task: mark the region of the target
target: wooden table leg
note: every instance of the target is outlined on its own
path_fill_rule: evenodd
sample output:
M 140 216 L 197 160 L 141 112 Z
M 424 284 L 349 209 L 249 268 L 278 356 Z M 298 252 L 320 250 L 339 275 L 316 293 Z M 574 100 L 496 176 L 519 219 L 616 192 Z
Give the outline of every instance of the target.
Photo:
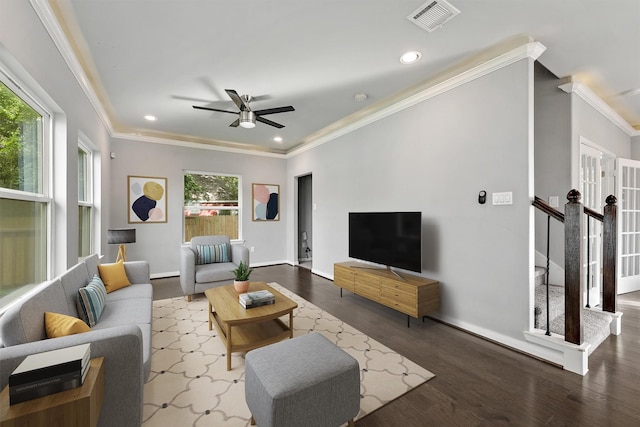
M 226 324 L 227 334 L 226 346 L 227 352 L 226 356 L 227 362 L 227 371 L 231 371 L 231 353 L 232 343 L 231 326 L 228 324 Z
M 293 338 L 293 312 L 292 310 L 289 314 L 289 326 L 290 338 Z
M 208 304 L 208 324 L 209 330 L 212 330 L 212 305 L 210 301 Z

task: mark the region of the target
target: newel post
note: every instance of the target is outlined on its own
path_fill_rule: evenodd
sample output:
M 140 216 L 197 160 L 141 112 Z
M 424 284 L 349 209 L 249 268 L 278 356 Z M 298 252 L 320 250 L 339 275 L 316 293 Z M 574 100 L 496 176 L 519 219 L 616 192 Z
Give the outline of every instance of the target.
M 567 195 L 568 202 L 565 206 L 565 341 L 579 345 L 583 343 L 583 316 L 582 312 L 583 302 L 583 280 L 582 273 L 583 251 L 582 245 L 584 218 L 583 212 L 584 208 L 581 202 L 581 195 L 578 190 L 573 189 Z
M 617 200 L 615 196 L 609 195 L 606 200 L 606 205 L 604 208 L 603 233 L 603 311 L 615 313 L 617 309 L 617 283 L 616 266 L 617 244 Z

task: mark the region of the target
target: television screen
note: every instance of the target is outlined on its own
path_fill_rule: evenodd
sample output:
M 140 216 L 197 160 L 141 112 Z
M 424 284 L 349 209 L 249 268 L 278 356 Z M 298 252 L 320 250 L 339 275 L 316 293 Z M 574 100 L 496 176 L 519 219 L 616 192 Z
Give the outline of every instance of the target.
M 417 272 L 421 272 L 421 212 L 351 212 L 349 216 L 349 257 Z

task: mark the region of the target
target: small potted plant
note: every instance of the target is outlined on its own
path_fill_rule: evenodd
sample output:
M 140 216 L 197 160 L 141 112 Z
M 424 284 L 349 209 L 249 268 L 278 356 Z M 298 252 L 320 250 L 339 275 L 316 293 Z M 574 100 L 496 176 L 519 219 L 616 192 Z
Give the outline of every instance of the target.
M 235 275 L 234 286 L 235 290 L 239 293 L 244 293 L 248 291 L 249 285 L 249 277 L 253 269 L 248 267 L 250 266 L 242 261 L 240 261 L 238 267 L 231 272 Z

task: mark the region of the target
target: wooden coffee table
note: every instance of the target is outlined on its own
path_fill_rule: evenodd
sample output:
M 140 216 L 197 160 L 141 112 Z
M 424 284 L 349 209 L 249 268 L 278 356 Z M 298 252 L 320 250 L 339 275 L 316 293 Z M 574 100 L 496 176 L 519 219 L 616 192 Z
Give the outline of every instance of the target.
M 297 303 L 275 290 L 264 282 L 250 282 L 249 291 L 267 290 L 274 294 L 276 303 L 248 309 L 243 308 L 239 302 L 239 297 L 232 284 L 209 289 L 204 291 L 209 303 L 209 331 L 214 323 L 221 338 L 226 346 L 227 370 L 231 370 L 231 353 L 247 351 L 293 337 L 293 310 L 297 307 Z M 289 314 L 289 322 L 288 326 L 278 318 Z

